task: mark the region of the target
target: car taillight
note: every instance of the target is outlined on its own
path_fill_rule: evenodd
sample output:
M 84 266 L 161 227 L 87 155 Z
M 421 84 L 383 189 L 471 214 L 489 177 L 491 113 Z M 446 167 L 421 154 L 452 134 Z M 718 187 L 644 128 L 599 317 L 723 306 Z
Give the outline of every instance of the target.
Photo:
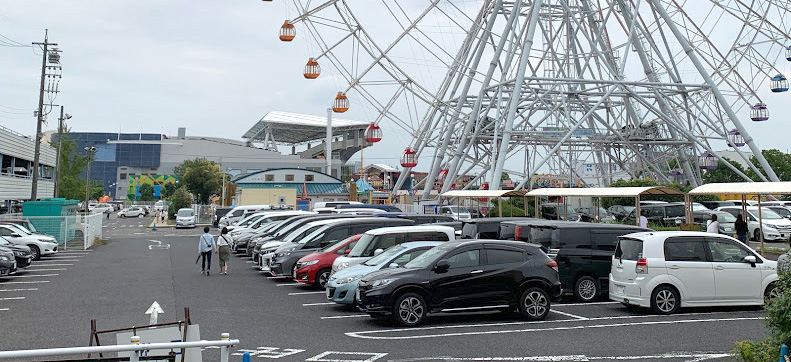
M 515 235 L 514 240 L 520 240 L 522 227 L 520 226 L 516 226 L 515 231 Z
M 554 261 L 547 262 L 545 265 L 554 270 L 557 272 L 559 271 L 557 262 L 553 260 Z
M 638 274 L 646 274 L 648 273 L 647 260 L 646 258 L 639 258 L 637 261 L 635 271 Z

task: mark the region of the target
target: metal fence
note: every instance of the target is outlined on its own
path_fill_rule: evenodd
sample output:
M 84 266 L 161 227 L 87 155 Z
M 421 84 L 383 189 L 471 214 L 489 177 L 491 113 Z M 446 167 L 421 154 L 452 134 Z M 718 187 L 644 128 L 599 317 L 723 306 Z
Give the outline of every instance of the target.
M 83 216 L 82 220 L 83 240 L 83 251 L 93 246 L 94 242 L 97 237 L 100 238 L 102 237 L 102 223 L 104 219 L 103 214 L 92 214 Z

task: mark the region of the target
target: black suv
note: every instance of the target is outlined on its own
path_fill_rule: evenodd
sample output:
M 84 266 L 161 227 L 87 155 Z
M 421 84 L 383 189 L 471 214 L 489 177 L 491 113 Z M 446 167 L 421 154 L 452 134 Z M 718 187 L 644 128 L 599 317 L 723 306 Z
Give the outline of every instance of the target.
M 608 279 L 611 268 L 611 258 L 614 252 L 618 241 L 618 237 L 627 234 L 652 230 L 629 225 L 578 222 L 550 221 L 541 220 L 534 222 L 509 222 L 515 229 L 515 239 L 537 244 L 548 250 L 550 257 L 554 257 L 558 264 L 560 278 L 565 294 L 573 294 L 576 299 L 583 302 L 589 302 L 604 294 L 608 284 Z
M 551 300 L 557 298 L 562 293 L 556 264 L 536 245 L 512 241 L 488 240 L 467 240 L 444 243 L 425 252 L 400 268 L 385 269 L 364 276 L 359 283 L 356 297 L 358 308 L 377 319 L 389 317 L 401 325 L 412 326 L 421 324 L 429 313 L 493 309 L 508 312 L 518 309 L 521 315 L 530 320 L 543 320 L 549 312 Z
M 537 219 L 525 217 L 494 217 L 490 218 L 471 219 L 462 221 L 462 225 L 460 238 L 465 239 L 506 239 L 508 238 L 501 235 L 501 223 L 509 221 L 520 221 L 537 220 Z
M 675 203 L 656 204 L 640 205 L 640 212 L 646 215 L 649 224 L 658 224 L 664 226 L 672 226 L 679 225 L 684 222 L 685 214 L 684 205 L 683 203 L 673 202 Z M 632 210 L 628 216 L 624 220 L 626 223 L 635 224 L 635 210 Z

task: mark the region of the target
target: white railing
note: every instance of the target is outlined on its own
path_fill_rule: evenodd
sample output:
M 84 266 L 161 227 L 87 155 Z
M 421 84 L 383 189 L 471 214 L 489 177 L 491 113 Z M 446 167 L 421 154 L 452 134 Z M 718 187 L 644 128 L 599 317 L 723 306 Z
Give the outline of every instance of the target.
M 96 237 L 102 238 L 102 224 L 104 215 L 100 214 L 92 214 L 90 215 L 85 215 L 83 222 L 83 250 L 86 250 L 92 246 Z
M 230 355 L 230 347 L 241 342 L 237 339 L 231 340 L 228 333 L 222 333 L 221 340 L 209 341 L 176 342 L 158 343 L 140 343 L 140 337 L 132 336 L 130 345 L 115 345 L 101 346 L 79 347 L 56 348 L 27 350 L 5 351 L 0 351 L 0 360 L 5 359 L 28 359 L 40 357 L 71 355 L 108 353 L 121 352 L 135 352 L 130 354 L 130 362 L 138 362 L 142 351 L 166 349 L 178 349 L 212 347 L 220 347 L 220 362 L 228 362 Z

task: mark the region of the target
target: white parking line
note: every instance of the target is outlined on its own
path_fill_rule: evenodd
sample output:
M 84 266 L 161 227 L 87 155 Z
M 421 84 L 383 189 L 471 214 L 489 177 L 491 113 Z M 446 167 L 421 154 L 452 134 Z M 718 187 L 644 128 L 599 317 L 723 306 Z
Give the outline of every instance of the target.
M 323 302 L 319 303 L 303 303 L 302 306 L 317 306 L 328 305 L 332 305 L 337 304 L 334 302 Z
M 682 320 L 644 321 L 621 323 L 585 325 L 565 326 L 546 328 L 530 328 L 510 330 L 499 330 L 445 333 L 407 336 L 369 336 L 372 334 L 390 332 L 411 332 L 430 329 L 458 328 L 461 326 L 447 326 L 416 328 L 409 328 L 389 330 L 376 330 L 344 333 L 348 336 L 366 339 L 389 340 L 397 340 L 431 338 L 458 336 L 482 335 L 508 333 L 524 333 L 550 331 L 573 330 L 639 326 L 664 325 L 678 323 L 697 323 L 731 321 L 760 320 L 765 319 L 762 317 L 735 317 L 731 318 L 696 319 Z M 563 320 L 559 321 L 522 322 L 518 324 L 542 324 L 564 322 L 579 322 L 579 320 Z M 604 317 L 602 318 L 590 318 L 586 321 L 617 319 L 621 317 Z M 490 326 L 507 325 L 512 325 L 518 323 L 491 323 Z M 657 316 L 633 316 L 637 318 L 642 317 L 659 317 Z M 473 325 L 474 326 L 480 326 L 485 324 Z
M 609 302 L 601 302 L 579 303 L 565 303 L 561 304 L 561 303 L 552 304 L 552 307 L 575 306 L 579 306 L 600 305 L 604 305 L 619 304 L 622 302 L 611 301 L 607 301 Z
M 82 260 L 76 259 L 54 259 L 50 260 L 42 260 L 34 261 L 34 264 L 47 264 L 52 263 L 71 262 L 79 262 Z
M 45 283 L 49 283 L 50 281 L 46 280 L 48 281 L 2 281 L 2 283 L 3 285 L 8 284 L 32 284 Z
M 288 293 L 289 296 L 299 295 L 318 294 L 326 294 L 326 292 L 324 291 L 313 291 L 311 292 L 300 292 Z
M 30 288 L 24 289 L 0 289 L 0 292 L 12 292 L 29 291 L 37 291 L 40 289 L 36 288 Z
M 9 311 L 9 308 L 0 308 L 0 311 Z
M 569 313 L 559 311 L 552 309 L 551 308 L 550 312 L 570 317 L 581 320 L 588 320 L 589 318 Z
M 15 275 L 13 276 L 17 278 L 30 277 L 46 277 L 57 276 L 60 274 L 44 274 L 40 275 Z
M 53 264 L 35 265 L 39 263 L 37 263 L 27 267 L 30 268 L 43 267 L 62 266 L 73 266 L 73 264 Z
M 69 254 L 66 256 L 81 256 L 90 255 L 90 253 L 89 252 L 81 251 L 64 251 L 53 255 L 51 256 L 57 256 L 65 254 Z M 48 257 L 46 254 L 45 257 Z
M 276 286 L 280 287 L 281 286 L 292 286 L 303 285 L 300 283 L 284 283 L 280 284 L 276 284 Z
M 27 272 L 35 272 L 54 271 L 65 271 L 68 269 L 62 268 L 54 268 L 52 269 L 37 269 L 33 270 L 29 269 L 26 269 Z
M 0 301 L 11 300 L 21 300 L 26 298 L 24 297 L 8 297 L 6 298 L 0 298 Z
M 357 352 L 326 351 L 320 354 L 307 359 L 304 361 L 315 362 L 372 362 L 381 358 L 387 355 L 387 353 L 379 353 Z M 333 355 L 347 355 L 364 356 L 368 357 L 364 359 L 356 359 L 342 358 L 344 359 L 332 358 L 329 359 L 325 357 Z
M 334 316 L 330 316 L 322 317 L 319 319 L 337 319 L 350 318 L 354 318 L 369 317 L 369 315 L 367 314 L 359 314 L 355 315 L 348 315 Z
M 438 360 L 455 362 L 478 361 L 501 361 L 505 362 L 510 361 L 533 362 L 553 362 L 574 361 L 578 362 L 605 361 L 649 360 L 664 359 L 684 359 L 687 361 L 702 361 L 730 357 L 731 353 L 707 353 L 685 352 L 674 352 L 664 354 L 635 356 L 597 356 L 575 355 L 543 356 L 525 356 L 503 357 L 452 357 L 448 356 L 438 357 L 413 358 L 396 360 L 389 360 L 392 362 L 401 362 L 434 361 Z

